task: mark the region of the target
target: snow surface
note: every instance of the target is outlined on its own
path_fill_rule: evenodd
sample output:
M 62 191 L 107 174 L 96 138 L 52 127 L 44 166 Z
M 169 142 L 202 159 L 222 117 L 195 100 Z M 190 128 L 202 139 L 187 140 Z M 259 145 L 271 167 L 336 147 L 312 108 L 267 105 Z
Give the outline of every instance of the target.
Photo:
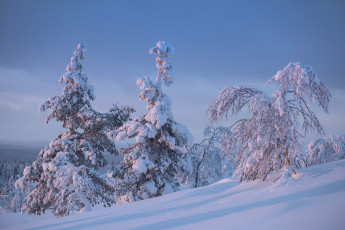
M 130 229 L 252 229 L 345 229 L 345 160 L 314 166 L 300 170 L 297 176 L 288 179 L 285 183 L 277 185 L 272 182 L 278 174 L 273 174 L 264 182 L 238 183 L 234 178 L 227 178 L 209 186 L 195 189 L 190 189 L 150 199 L 108 208 L 96 207 L 93 211 L 60 218 L 56 217 L 49 213 L 42 216 L 38 216 L 15 213 L 0 215 L 0 229 Z

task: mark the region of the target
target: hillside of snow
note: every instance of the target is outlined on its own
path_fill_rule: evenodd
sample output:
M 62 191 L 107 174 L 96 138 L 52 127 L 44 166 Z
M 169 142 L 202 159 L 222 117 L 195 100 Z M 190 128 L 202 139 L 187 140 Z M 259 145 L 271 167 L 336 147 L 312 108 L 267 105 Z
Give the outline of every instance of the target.
M 345 160 L 314 166 L 300 170 L 298 175 L 293 178 L 289 178 L 285 183 L 276 184 L 271 181 L 278 175 L 272 175 L 264 182 L 239 183 L 232 178 L 224 179 L 210 186 L 194 189 L 190 189 L 155 198 L 109 208 L 97 207 L 92 211 L 84 213 L 78 213 L 74 215 L 62 218 L 58 218 L 49 213 L 42 216 L 38 216 L 16 213 L 0 215 L 0 229 L 130 229 L 252 229 L 345 229 Z

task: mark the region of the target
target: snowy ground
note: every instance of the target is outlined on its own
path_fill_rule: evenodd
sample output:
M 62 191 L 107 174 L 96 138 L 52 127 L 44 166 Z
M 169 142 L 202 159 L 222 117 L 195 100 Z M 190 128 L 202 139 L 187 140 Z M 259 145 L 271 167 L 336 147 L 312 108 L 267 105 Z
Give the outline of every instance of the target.
M 225 179 L 207 187 L 186 190 L 161 197 L 109 208 L 98 207 L 92 211 L 62 218 L 57 218 L 50 214 L 42 216 L 22 215 L 18 213 L 0 215 L 0 229 L 129 229 L 165 229 L 169 228 L 178 229 L 262 229 L 345 229 L 345 160 L 300 170 L 299 175 L 278 186 L 270 181 L 259 183 L 255 182 L 240 184 L 232 179 Z

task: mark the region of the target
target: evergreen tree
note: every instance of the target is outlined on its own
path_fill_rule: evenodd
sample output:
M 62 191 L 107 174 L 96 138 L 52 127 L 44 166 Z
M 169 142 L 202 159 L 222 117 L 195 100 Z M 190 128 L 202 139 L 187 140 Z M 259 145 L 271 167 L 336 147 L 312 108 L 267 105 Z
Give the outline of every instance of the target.
M 42 149 L 35 161 L 24 169 L 23 177 L 16 182 L 16 186 L 24 191 L 31 183 L 35 185 L 33 190 L 28 194 L 24 201 L 22 212 L 26 211 L 30 214 L 42 214 L 48 209 L 52 209 L 53 214 L 60 216 L 68 215 L 74 211 L 81 211 L 90 210 L 92 206 L 101 202 L 107 207 L 114 202 L 114 189 L 108 185 L 96 170 L 106 164 L 102 152 L 106 150 L 113 154 L 117 154 L 115 146 L 107 137 L 106 132 L 121 125 L 129 119 L 130 108 L 119 109 L 116 105 L 109 113 L 103 114 L 96 112 L 91 106 L 91 102 L 94 98 L 93 87 L 88 84 L 88 79 L 83 70 L 81 62 L 84 58 L 85 44 L 79 43 L 66 69 L 66 73 L 60 78 L 60 82 L 65 84 L 61 95 L 50 98 L 41 106 L 40 111 L 51 110 L 46 122 L 54 118 L 61 123 L 68 130 L 57 137 L 46 147 Z
M 172 46 L 166 42 L 158 42 L 156 46 L 150 50 L 151 54 L 157 55 L 156 59 L 158 71 L 156 81 L 146 77 L 138 79 L 137 84 L 141 91 L 138 99 L 148 102 L 147 108 L 148 113 L 124 124 L 123 126 L 108 135 L 119 140 L 126 138 L 136 138 L 136 143 L 125 149 L 121 149 L 124 159 L 120 169 L 116 171 L 115 176 L 118 185 L 117 192 L 118 198 L 117 203 L 129 202 L 154 197 L 173 192 L 178 190 L 178 183 L 177 176 L 182 175 L 189 166 L 190 161 L 186 153 L 188 148 L 192 142 L 193 137 L 185 126 L 174 121 L 171 109 L 171 102 L 168 96 L 162 92 L 162 84 L 169 85 L 172 83 L 172 67 L 169 61 L 169 57 L 174 51 Z

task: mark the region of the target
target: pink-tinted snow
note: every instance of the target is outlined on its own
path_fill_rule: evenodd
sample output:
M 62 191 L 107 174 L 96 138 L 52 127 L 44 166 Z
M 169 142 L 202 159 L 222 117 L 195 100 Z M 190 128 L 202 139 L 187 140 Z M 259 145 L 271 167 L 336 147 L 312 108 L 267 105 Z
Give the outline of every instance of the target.
M 108 208 L 97 207 L 91 211 L 62 218 L 58 218 L 49 213 L 42 216 L 30 216 L 17 213 L 0 215 L 0 229 L 130 229 L 245 229 L 323 229 L 344 229 L 345 223 L 345 160 L 314 166 L 300 170 L 298 175 L 279 185 L 271 182 L 276 175 L 272 174 L 265 182 L 253 182 L 240 184 L 232 178 L 224 179 L 212 185 L 196 189 L 191 189 L 169 194 L 160 197 Z

